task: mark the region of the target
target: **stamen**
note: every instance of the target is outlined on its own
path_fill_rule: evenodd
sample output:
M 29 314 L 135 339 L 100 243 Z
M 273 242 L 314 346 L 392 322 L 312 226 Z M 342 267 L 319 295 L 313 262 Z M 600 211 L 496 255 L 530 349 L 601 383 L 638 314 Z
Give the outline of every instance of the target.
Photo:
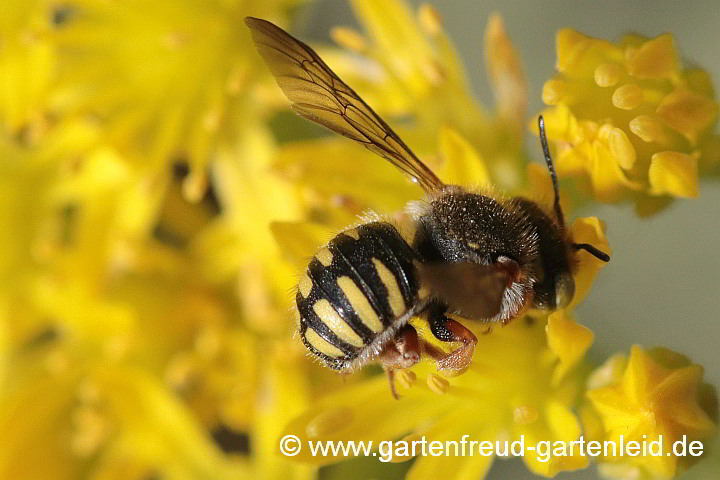
M 626 84 L 616 89 L 613 94 L 612 99 L 613 106 L 623 110 L 632 110 L 640 106 L 644 99 L 643 90 L 638 86 L 634 84 Z
M 448 391 L 450 386 L 449 381 L 442 377 L 436 374 L 432 373 L 427 376 L 427 384 L 430 390 L 439 395 L 444 395 Z
M 608 145 L 611 152 L 622 168 L 627 170 L 632 168 L 636 160 L 636 151 L 625 133 L 622 129 L 615 127 L 610 132 L 608 136 Z
M 664 128 L 658 121 L 647 115 L 640 115 L 631 120 L 629 123 L 630 130 L 644 141 L 649 143 L 653 141 L 664 145 L 667 141 L 667 138 L 664 132 Z
M 403 369 L 397 371 L 395 379 L 398 382 L 407 389 L 409 389 L 413 386 L 417 379 L 417 375 L 412 371 Z
M 600 65 L 595 69 L 594 78 L 596 84 L 601 87 L 611 87 L 616 85 L 620 80 L 622 73 L 622 68 L 616 64 L 605 63 Z

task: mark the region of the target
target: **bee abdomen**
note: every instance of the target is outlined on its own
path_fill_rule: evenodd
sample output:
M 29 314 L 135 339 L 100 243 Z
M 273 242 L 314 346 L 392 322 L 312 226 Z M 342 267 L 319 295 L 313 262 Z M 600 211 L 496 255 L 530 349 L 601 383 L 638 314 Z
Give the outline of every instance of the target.
M 341 233 L 331 240 L 327 246 L 319 251 L 310 263 L 304 276 L 299 283 L 296 302 L 300 318 L 300 332 L 303 342 L 310 351 L 324 360 L 333 368 L 342 369 L 347 367 L 368 348 L 379 348 L 372 343 L 397 320 L 405 314 L 417 301 L 419 285 L 414 264 L 416 254 L 390 223 L 374 222 Z

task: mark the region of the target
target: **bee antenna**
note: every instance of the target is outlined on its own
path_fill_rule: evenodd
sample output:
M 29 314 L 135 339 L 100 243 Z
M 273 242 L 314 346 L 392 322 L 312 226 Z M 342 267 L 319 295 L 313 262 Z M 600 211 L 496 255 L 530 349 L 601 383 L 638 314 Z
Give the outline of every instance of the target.
M 584 250 L 588 252 L 594 256 L 602 261 L 606 262 L 610 262 L 610 257 L 605 253 L 599 250 L 593 246 L 589 244 L 578 244 L 576 243 L 572 245 L 577 250 Z
M 554 193 L 554 210 L 558 221 L 561 227 L 565 227 L 563 212 L 560 203 L 559 190 L 556 172 L 554 166 L 552 158 L 549 151 L 548 141 L 546 136 L 544 120 L 541 114 L 538 119 L 539 134 L 544 156 L 551 179 Z

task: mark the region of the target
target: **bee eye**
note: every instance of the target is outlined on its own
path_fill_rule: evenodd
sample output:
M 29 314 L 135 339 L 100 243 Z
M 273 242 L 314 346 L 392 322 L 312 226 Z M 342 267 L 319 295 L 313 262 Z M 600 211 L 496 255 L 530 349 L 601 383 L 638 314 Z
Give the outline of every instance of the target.
M 561 273 L 555 277 L 556 308 L 564 308 L 569 305 L 574 295 L 575 289 L 574 281 L 572 275 L 568 273 Z

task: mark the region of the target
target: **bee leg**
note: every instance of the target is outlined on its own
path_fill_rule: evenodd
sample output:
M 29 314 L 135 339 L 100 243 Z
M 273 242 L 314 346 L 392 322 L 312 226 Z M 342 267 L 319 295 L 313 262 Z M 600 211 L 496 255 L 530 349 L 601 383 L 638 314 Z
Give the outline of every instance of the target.
M 461 372 L 467 369 L 472 359 L 472 357 L 477 340 L 476 336 L 468 329 L 458 322 L 445 316 L 445 308 L 440 305 L 429 310 L 428 320 L 431 332 L 438 339 L 444 342 L 460 342 L 464 345 L 449 353 L 439 357 L 436 363 L 438 370 L 448 370 Z
M 394 371 L 395 369 L 391 367 L 386 367 L 385 370 L 387 374 L 389 383 L 389 386 L 391 394 L 395 400 L 399 400 L 399 396 L 397 393 L 395 382 L 395 375 Z
M 408 368 L 417 363 L 420 359 L 421 352 L 419 339 L 415 328 L 408 324 L 403 327 L 395 336 L 392 342 L 388 344 L 380 355 L 379 359 L 388 376 L 391 393 L 395 399 L 399 398 L 395 388 L 394 375 L 394 370 L 399 369 Z
M 396 334 L 394 342 L 395 346 L 401 357 L 401 368 L 407 368 L 419 362 L 421 354 L 421 350 L 417 332 L 413 326 L 409 324 L 407 324 Z

